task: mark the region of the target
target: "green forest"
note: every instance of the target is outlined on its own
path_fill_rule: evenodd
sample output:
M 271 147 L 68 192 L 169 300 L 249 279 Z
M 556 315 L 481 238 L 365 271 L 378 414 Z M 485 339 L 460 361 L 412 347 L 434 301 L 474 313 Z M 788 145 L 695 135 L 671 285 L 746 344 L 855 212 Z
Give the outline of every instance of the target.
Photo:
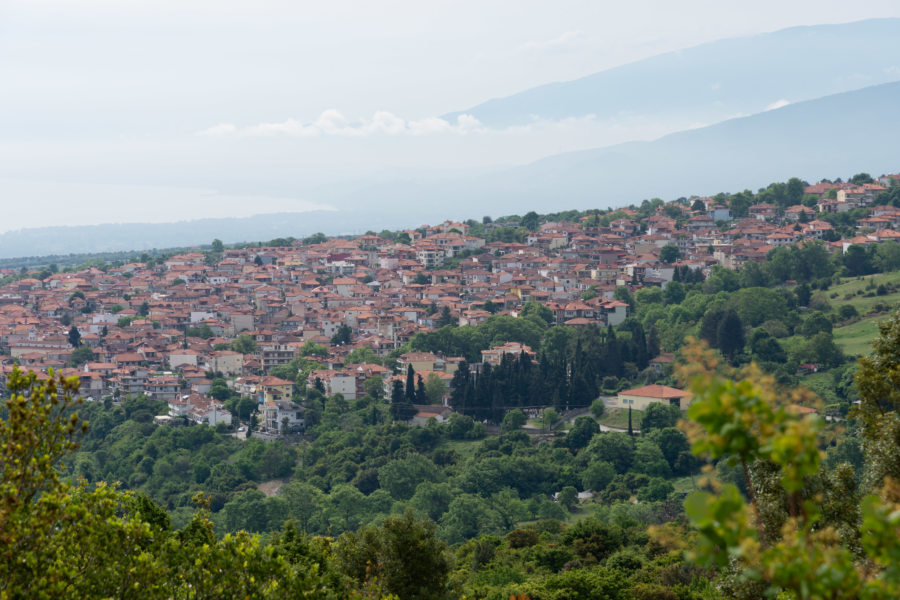
M 0 525 L 5 555 L 0 580 L 6 597 L 122 597 L 140 591 L 141 597 L 579 598 L 893 598 L 900 590 L 898 526 L 900 519 L 900 420 L 898 416 L 900 314 L 883 323 L 872 354 L 860 359 L 852 385 L 860 402 L 847 420 L 827 421 L 815 414 L 799 417 L 787 405 L 815 403 L 814 395 L 803 388 L 787 388 L 752 364 L 738 367 L 703 342 L 688 343 L 676 377 L 695 393 L 686 419 L 662 404 L 642 413 L 639 432 L 600 432 L 595 415 L 578 417 L 567 430 L 535 439 L 508 422 L 499 435 L 485 435 L 470 417 L 458 415 L 447 424 L 416 428 L 386 422 L 366 423 L 371 407 L 326 407 L 316 437 L 295 447 L 249 439 L 246 443 L 207 427 L 154 427 L 148 418 L 159 408 L 135 398 L 109 410 L 101 404 L 79 405 L 71 398 L 77 382 L 14 372 L 0 430 L 3 451 Z M 286 481 L 274 495 L 263 494 L 256 484 L 276 477 Z M 598 491 L 588 500 L 577 495 L 585 489 Z

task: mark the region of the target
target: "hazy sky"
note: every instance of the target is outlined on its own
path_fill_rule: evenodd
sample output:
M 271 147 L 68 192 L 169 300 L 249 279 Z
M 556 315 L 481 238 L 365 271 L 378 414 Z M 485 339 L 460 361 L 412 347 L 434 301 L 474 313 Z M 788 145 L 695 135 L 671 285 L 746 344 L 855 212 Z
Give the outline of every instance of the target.
M 493 131 L 468 118 L 450 124 L 435 117 L 547 82 L 570 79 L 652 55 L 717 39 L 804 25 L 900 15 L 897 0 L 832 1 L 828 0 L 634 0 L 630 2 L 499 0 L 332 0 L 328 2 L 246 1 L 0 0 L 0 197 L 4 208 L 0 231 L 49 224 L 177 220 L 213 214 L 223 216 L 308 208 L 316 201 L 315 186 L 338 182 L 348 186 L 368 178 L 520 163 L 562 151 L 660 135 L 684 125 L 643 121 L 598 124 L 572 121 Z M 293 190 L 280 175 L 292 172 Z

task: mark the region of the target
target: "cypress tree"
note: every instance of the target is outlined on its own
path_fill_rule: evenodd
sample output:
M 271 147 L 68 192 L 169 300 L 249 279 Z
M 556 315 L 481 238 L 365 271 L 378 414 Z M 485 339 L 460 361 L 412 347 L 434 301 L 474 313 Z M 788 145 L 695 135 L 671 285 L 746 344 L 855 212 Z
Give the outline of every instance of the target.
M 607 373 L 621 378 L 623 370 L 622 355 L 619 341 L 617 339 L 612 326 L 608 326 L 607 331 L 604 364 L 605 364 Z
M 74 348 L 78 348 L 81 344 L 81 335 L 79 331 L 75 325 L 72 325 L 68 333 L 68 341 L 70 345 Z
M 650 328 L 649 334 L 647 337 L 647 348 L 648 360 L 657 357 L 661 351 L 659 335 L 655 325 Z
M 416 402 L 420 404 L 428 404 L 428 400 L 423 380 L 420 374 L 417 377 Z
M 451 388 L 451 403 L 454 410 L 463 414 L 468 414 L 468 400 L 471 392 L 470 387 L 470 373 L 467 361 L 462 361 L 453 375 L 450 386 Z
M 724 319 L 726 312 L 720 308 L 714 308 L 707 311 L 704 315 L 701 321 L 699 333 L 700 338 L 706 341 L 712 348 L 718 348 L 718 329 L 720 322 Z
M 407 375 L 405 390 L 405 394 L 406 400 L 410 403 L 414 403 L 416 399 L 415 372 L 411 364 L 408 364 Z
M 405 401 L 404 391 L 402 382 L 399 380 L 394 380 L 392 385 L 391 402 L 393 404 L 399 404 Z
M 717 341 L 717 346 L 728 359 L 733 362 L 736 354 L 743 350 L 745 343 L 745 338 L 743 329 L 743 325 L 740 318 L 734 310 L 729 310 L 719 322 L 716 333 Z
M 493 370 L 490 363 L 484 363 L 476 382 L 474 393 L 474 404 L 473 417 L 480 421 L 489 418 L 492 401 L 492 395 L 491 391 L 494 385 L 493 378 L 494 380 Z

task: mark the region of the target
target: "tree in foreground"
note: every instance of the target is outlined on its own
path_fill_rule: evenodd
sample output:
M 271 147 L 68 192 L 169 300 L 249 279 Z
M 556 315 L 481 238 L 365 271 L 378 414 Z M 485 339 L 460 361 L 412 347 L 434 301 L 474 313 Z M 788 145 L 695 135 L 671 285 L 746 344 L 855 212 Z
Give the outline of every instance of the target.
M 111 598 L 115 597 L 168 598 L 311 598 L 334 599 L 361 596 L 352 587 L 343 585 L 343 576 L 327 573 L 317 564 L 297 564 L 243 532 L 216 540 L 204 498 L 196 498 L 199 509 L 185 528 L 172 532 L 166 513 L 145 497 L 123 492 L 106 484 L 67 483 L 60 476 L 62 458 L 78 446 L 78 439 L 88 427 L 75 413 L 78 378 L 64 378 L 52 372 L 44 381 L 15 369 L 8 375 L 8 395 L 0 421 L 0 592 L 1 598 Z
M 436 527 L 432 521 L 416 519 L 410 510 L 403 515 L 388 517 L 381 526 L 360 528 L 357 532 L 344 534 L 337 542 L 336 553 L 342 571 L 346 572 L 360 584 L 370 583 L 369 589 L 373 588 L 380 593 L 394 594 L 402 600 L 439 600 L 446 597 L 446 586 L 450 570 L 450 564 L 446 556 L 446 546 L 436 538 Z
M 689 346 L 682 375 L 690 380 L 694 398 L 688 413 L 693 422 L 693 451 L 738 466 L 747 490 L 747 500 L 735 485 L 710 483 L 716 490 L 693 492 L 685 501 L 686 514 L 700 534 L 691 555 L 698 563 L 721 570 L 720 582 L 727 596 L 740 589 L 740 597 L 769 597 L 807 599 L 884 599 L 900 597 L 900 488 L 897 477 L 900 473 L 900 422 L 896 410 L 900 396 L 895 385 L 900 378 L 900 316 L 882 327 L 882 338 L 875 344 L 876 354 L 862 361 L 857 381 L 862 404 L 860 411 L 867 448 L 867 496 L 859 497 L 852 467 L 846 463 L 827 469 L 821 469 L 821 418 L 814 414 L 800 418 L 786 409 L 787 403 L 811 400 L 799 389 L 785 402 L 784 393 L 752 365 L 739 373 L 719 364 L 714 354 L 696 345 Z

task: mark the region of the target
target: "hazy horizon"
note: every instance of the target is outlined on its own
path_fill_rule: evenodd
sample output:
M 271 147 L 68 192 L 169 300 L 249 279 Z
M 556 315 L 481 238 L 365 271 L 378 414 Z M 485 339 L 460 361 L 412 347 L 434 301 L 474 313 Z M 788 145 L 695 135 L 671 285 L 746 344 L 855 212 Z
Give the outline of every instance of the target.
M 374 5 L 357 1 L 298 7 L 289 2 L 165 2 L 126 4 L 93 0 L 63 1 L 11 1 L 0 7 L 0 70 L 6 89 L 0 97 L 0 190 L 6 209 L 0 232 L 50 225 L 170 221 L 340 207 L 331 203 L 336 191 L 390 179 L 518 165 L 563 152 L 649 139 L 712 122 L 622 114 L 613 119 L 537 119 L 523 126 L 493 128 L 465 115 L 449 122 L 438 116 L 551 82 L 566 81 L 663 53 L 721 39 L 769 32 L 787 27 L 900 16 L 895 2 L 869 1 L 850 6 L 836 2 L 745 2 L 735 5 L 696 0 L 677 5 L 652 0 L 615 8 L 577 0 L 553 3 L 499 1 L 421 4 L 402 0 Z

